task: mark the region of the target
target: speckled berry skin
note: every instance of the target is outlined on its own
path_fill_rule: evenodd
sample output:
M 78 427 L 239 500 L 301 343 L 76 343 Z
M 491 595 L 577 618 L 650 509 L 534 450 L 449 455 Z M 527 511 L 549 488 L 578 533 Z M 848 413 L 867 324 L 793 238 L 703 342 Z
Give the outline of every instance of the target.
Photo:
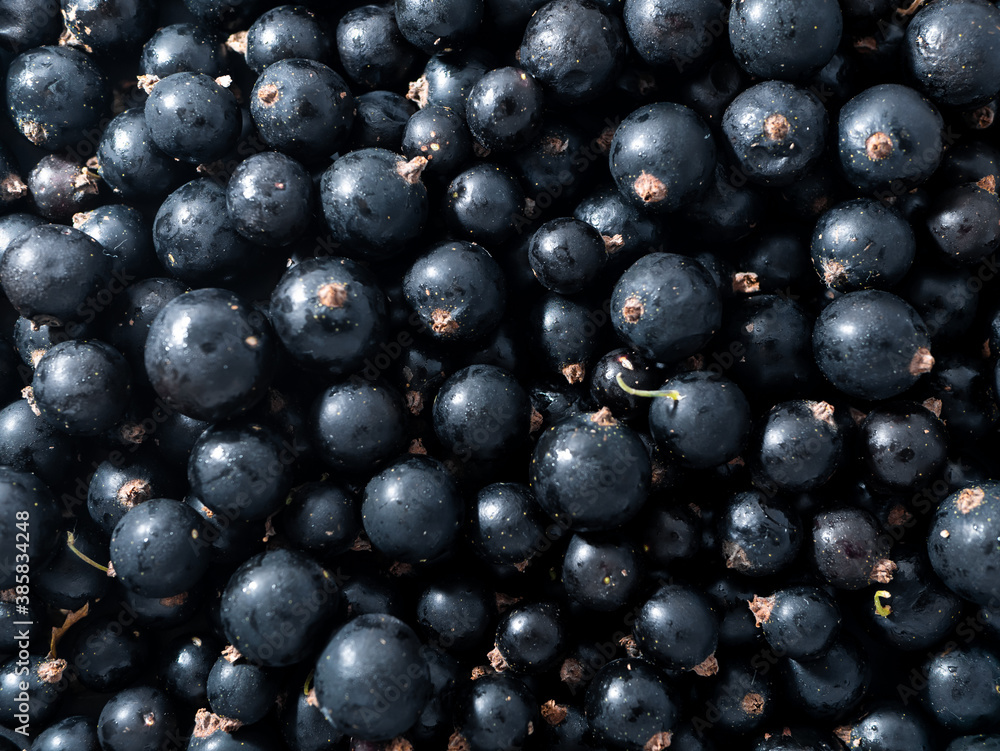
M 11 118 L 22 135 L 37 146 L 53 151 L 79 143 L 92 129 L 96 136 L 100 131 L 98 125 L 108 106 L 110 98 L 106 77 L 86 53 L 74 48 L 63 46 L 48 46 L 33 49 L 23 53 L 12 61 L 7 71 L 6 88 L 6 99 Z
M 910 268 L 916 251 L 916 243 L 911 225 L 896 210 L 872 199 L 857 199 L 836 205 L 821 216 L 814 229 L 811 246 L 812 261 L 820 280 L 831 289 L 844 293 L 869 288 L 890 289 L 900 282 Z
M 276 152 L 267 152 L 251 156 L 235 168 L 226 187 L 227 210 L 237 232 L 256 244 L 268 247 L 287 246 L 301 235 L 311 222 L 313 205 L 313 185 L 309 174 L 301 164 L 287 156 Z
M 313 408 L 313 423 L 315 430 L 315 445 L 323 460 L 331 469 L 360 474 L 371 473 L 401 452 L 405 446 L 405 419 L 402 399 L 394 389 L 377 383 L 367 383 L 361 378 L 332 385 L 318 398 Z
M 292 550 L 277 549 L 253 556 L 234 572 L 224 590 L 220 605 L 220 617 L 226 637 L 240 653 L 253 662 L 269 666 L 285 666 L 299 662 L 316 647 L 316 642 L 328 631 L 338 608 L 340 593 L 333 576 L 311 558 Z
M 531 486 L 541 507 L 553 518 L 575 531 L 594 532 L 617 528 L 636 515 L 645 502 L 651 479 L 651 464 L 639 436 L 622 424 L 608 424 L 596 413 L 573 416 L 544 431 L 539 438 L 534 451 L 531 468 Z
M 649 64 L 662 69 L 669 74 L 693 72 L 704 67 L 713 57 L 725 35 L 718 33 L 723 27 L 727 12 L 721 0 L 625 0 L 623 12 L 624 23 L 630 39 L 638 55 Z
M 611 303 L 611 320 L 616 332 L 622 340 L 645 357 L 657 362 L 671 362 L 694 354 L 708 342 L 721 325 L 722 305 L 718 290 L 707 270 L 695 260 L 674 254 L 652 253 L 640 259 L 621 276 L 615 287 Z
M 893 83 L 876 85 L 855 96 L 842 107 L 839 117 L 838 147 L 841 167 L 848 182 L 865 193 L 889 190 L 896 194 L 921 183 L 936 170 L 941 160 L 943 145 L 943 119 L 931 102 L 909 87 Z
M 921 374 L 928 371 L 933 364 L 927 327 L 913 308 L 902 299 L 890 293 L 878 290 L 865 290 L 844 295 L 825 308 L 815 323 L 813 334 L 813 349 L 817 365 L 830 382 L 843 393 L 862 399 L 884 399 L 898 395 L 917 382 Z
M 985 606 L 996 607 L 998 595 L 997 584 L 1000 579 L 1000 507 L 1000 485 L 992 482 L 966 487 L 950 495 L 939 505 L 927 538 L 927 548 L 930 561 L 935 573 L 949 588 L 961 596 Z
M 276 332 L 289 353 L 304 365 L 322 370 L 336 376 L 346 375 L 361 369 L 366 358 L 385 337 L 386 325 L 386 299 L 370 272 L 353 260 L 331 257 L 307 260 L 292 267 L 282 277 L 271 296 L 270 315 Z
M 147 597 L 170 597 L 189 590 L 198 583 L 211 562 L 211 544 L 205 537 L 204 523 L 196 511 L 182 502 L 170 499 L 153 499 L 142 503 L 129 510 L 116 526 L 111 538 L 110 554 L 116 577 L 121 584 L 132 592 Z
M 840 43 L 843 29 L 843 18 L 837 0 L 734 0 L 730 8 L 729 23 L 729 37 L 734 55 L 741 66 L 754 77 L 767 79 L 801 80 L 815 74 L 831 59 Z
M 466 117 L 469 129 L 476 141 L 488 150 L 513 151 L 531 144 L 542 126 L 543 95 L 541 86 L 524 69 L 508 67 L 487 72 L 471 89 L 466 104 Z
M 618 127 L 611 143 L 609 158 L 611 173 L 622 195 L 632 204 L 653 213 L 666 213 L 677 209 L 701 195 L 710 180 L 716 161 L 716 148 L 710 131 L 702 119 L 692 110 L 684 105 L 663 102 L 644 106 L 631 113 Z
M 825 148 L 828 123 L 827 113 L 821 101 L 812 91 L 782 81 L 766 81 L 746 90 L 736 97 L 726 110 L 721 124 L 728 141 L 728 146 L 738 165 L 752 182 L 772 186 L 789 185 L 804 175 L 821 157 Z
M 1000 36 L 995 32 L 1000 23 L 1000 8 L 987 0 L 942 0 L 920 9 L 907 26 L 903 55 L 904 66 L 916 86 L 937 103 L 945 107 L 972 108 L 986 103 L 1000 92 Z

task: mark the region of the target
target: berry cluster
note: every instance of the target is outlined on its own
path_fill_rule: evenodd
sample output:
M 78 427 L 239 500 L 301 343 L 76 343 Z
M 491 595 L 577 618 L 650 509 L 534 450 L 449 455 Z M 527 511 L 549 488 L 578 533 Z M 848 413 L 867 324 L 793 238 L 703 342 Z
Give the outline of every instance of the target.
M 998 308 L 1000 8 L 993 0 L 403 0 L 388 3 L 240 0 L 0 0 L 0 63 L 5 107 L 0 140 L 0 751 L 995 751 L 1000 748 L 1000 312 Z

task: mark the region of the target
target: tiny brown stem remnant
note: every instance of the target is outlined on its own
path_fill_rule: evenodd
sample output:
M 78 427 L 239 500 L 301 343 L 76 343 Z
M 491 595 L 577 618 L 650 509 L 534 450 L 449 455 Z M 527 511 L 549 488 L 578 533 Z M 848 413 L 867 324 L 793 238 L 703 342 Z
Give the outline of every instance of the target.
M 129 509 L 151 498 L 152 496 L 152 486 L 148 481 L 138 478 L 124 483 L 119 489 L 116 495 L 116 499 L 120 505 Z
M 449 738 L 446 751 L 470 751 L 470 745 L 466 737 L 456 730 Z
M 183 605 L 188 599 L 189 595 L 186 591 L 175 595 L 159 599 L 160 606 L 168 607 L 173 607 Z
M 619 643 L 625 650 L 627 655 L 631 658 L 636 659 L 640 657 L 641 655 L 634 636 L 628 635 L 619 639 Z
M 894 572 L 897 570 L 897 565 L 892 561 L 888 559 L 880 559 L 875 564 L 871 573 L 871 579 L 876 582 L 886 584 L 892 580 Z
M 995 118 L 996 114 L 995 110 L 991 107 L 987 105 L 976 109 L 971 114 L 971 120 L 974 127 L 978 129 L 985 129 L 991 126 Z
M 609 427 L 617 425 L 618 421 L 614 418 L 610 409 L 605 406 L 598 411 L 590 415 L 590 421 L 595 423 L 600 426 L 605 427 Z
M 410 83 L 406 97 L 408 99 L 415 102 L 418 108 L 422 109 L 428 105 L 428 98 L 429 88 L 427 80 L 425 76 L 421 75 L 417 80 Z
M 275 84 L 269 83 L 261 87 L 257 93 L 257 97 L 264 106 L 272 106 L 278 101 L 280 94 L 278 87 Z
M 41 417 L 41 413 L 34 396 L 33 388 L 30 386 L 26 386 L 21 391 L 22 398 L 24 398 L 32 412 L 37 416 Z
M 40 664 L 38 668 L 38 676 L 43 682 L 51 684 L 59 683 L 63 677 L 63 673 L 67 666 L 66 660 L 62 659 L 51 659 Z
M 746 553 L 742 547 L 735 543 L 727 540 L 723 545 L 723 551 L 726 567 L 740 571 L 749 569 L 751 565 Z
M 605 246 L 606 253 L 612 254 L 624 246 L 624 239 L 622 234 L 616 234 L 612 236 L 602 235 Z
M 386 751 L 413 751 L 413 746 L 411 742 L 402 737 L 397 737 L 388 742 L 386 747 Z
M 509 667 L 499 650 L 495 645 L 494 649 L 489 652 L 487 656 L 491 666 L 496 672 L 500 673 L 506 671 Z
M 878 44 L 876 39 L 871 36 L 867 36 L 856 39 L 853 44 L 854 48 L 861 54 L 866 54 L 878 51 Z
M 667 186 L 660 180 L 656 177 L 642 170 L 639 177 L 634 181 L 633 186 L 634 191 L 644 203 L 657 203 L 666 198 L 667 192 Z
M 848 747 L 851 747 L 851 726 L 849 725 L 837 726 L 832 733 Z
M 427 455 L 427 450 L 420 438 L 416 438 L 410 442 L 407 452 L 412 455 Z
M 733 277 L 732 288 L 734 292 L 746 294 L 755 293 L 760 291 L 759 276 L 753 272 L 737 272 Z
M 242 727 L 243 723 L 239 720 L 225 717 L 211 713 L 208 709 L 201 708 L 196 713 L 196 720 L 193 732 L 193 737 L 198 738 L 206 738 L 218 732 L 232 733 Z
M 914 376 L 918 376 L 930 372 L 935 364 L 935 360 L 931 354 L 930 350 L 925 347 L 920 347 L 914 355 L 909 366 L 909 373 Z
M 321 305 L 330 308 L 342 308 L 348 300 L 347 286 L 342 283 L 327 283 L 319 288 L 317 292 L 317 298 Z
M 549 725 L 554 726 L 558 725 L 565 720 L 568 713 L 568 706 L 557 704 L 554 699 L 546 701 L 541 707 L 540 712 L 542 717 Z
M 914 516 L 901 504 L 895 504 L 890 510 L 887 516 L 888 523 L 892 526 L 902 526 L 908 523 Z
M 41 145 L 45 142 L 47 135 L 43 126 L 35 121 L 29 120 L 22 120 L 19 124 L 22 134 L 35 145 Z
M 21 198 L 28 193 L 28 187 L 19 175 L 14 174 L 9 176 L 0 183 L 0 200 L 8 203 Z
M 664 751 L 671 746 L 672 733 L 668 731 L 662 731 L 654 735 L 644 744 L 643 751 Z
M 227 645 L 222 652 L 222 656 L 229 662 L 232 664 L 242 658 L 241 654 L 235 646 L 231 645 Z
M 568 382 L 568 383 L 573 384 L 579 383 L 583 381 L 585 376 L 585 369 L 583 365 L 579 363 L 574 363 L 565 366 L 560 370 Z
M 568 141 L 561 139 L 556 136 L 549 136 L 541 140 L 542 153 L 550 155 L 562 154 L 568 149 Z
M 940 418 L 943 405 L 942 400 L 935 398 L 928 398 L 922 402 L 922 406 L 933 414 L 938 418 Z
M 414 185 L 420 182 L 421 175 L 428 163 L 428 159 L 422 156 L 417 156 L 408 161 L 397 161 L 396 171 L 407 183 Z
M 158 76 L 154 75 L 145 74 L 137 76 L 138 88 L 148 95 L 151 94 L 155 86 L 159 83 L 160 79 Z
M 459 327 L 449 311 L 439 308 L 431 312 L 431 319 L 432 323 L 431 328 L 435 333 L 444 334 L 450 334 L 456 332 Z
M 825 401 L 819 402 L 808 402 L 808 405 L 815 418 L 828 424 L 832 427 L 835 427 L 835 422 L 833 417 L 834 413 L 834 407 Z
M 585 679 L 586 675 L 583 664 L 575 658 L 571 657 L 565 660 L 561 665 L 559 675 L 561 681 L 572 687 L 576 687 L 582 684 Z
M 790 124 L 785 116 L 779 113 L 775 113 L 770 115 L 765 119 L 763 128 L 764 134 L 769 140 L 779 142 L 784 140 L 788 135 L 790 128 Z
M 879 161 L 887 158 L 893 153 L 893 145 L 890 136 L 880 131 L 874 133 L 867 138 L 865 144 L 866 153 L 869 158 L 874 161 Z
M 996 177 L 993 175 L 988 175 L 977 182 L 977 186 L 991 194 L 996 195 Z
M 532 408 L 530 419 L 529 431 L 530 435 L 535 433 L 542 428 L 544 421 L 543 415 L 536 409 Z
M 831 287 L 836 283 L 846 277 L 846 267 L 844 263 L 838 260 L 830 259 L 824 259 L 821 263 L 821 267 L 823 274 L 823 280 L 827 287 Z
M 623 319 L 628 323 L 634 324 L 638 322 L 644 313 L 644 306 L 641 300 L 637 296 L 632 296 L 626 299 L 621 311 Z
M 775 596 L 763 597 L 755 595 L 753 599 L 748 602 L 749 607 L 755 618 L 756 626 L 759 627 L 764 623 L 769 621 L 775 602 Z
M 231 34 L 227 39 L 225 45 L 227 48 L 245 57 L 247 53 L 247 44 L 248 32 L 244 30 Z
M 702 677 L 709 677 L 717 674 L 719 670 L 719 663 L 714 653 L 692 669 L 695 674 Z
M 965 515 L 982 505 L 985 499 L 985 493 L 981 487 L 976 486 L 964 489 L 957 496 L 956 504 L 959 512 Z
M 595 144 L 602 153 L 607 153 L 610 149 L 617 127 L 615 126 L 607 126 L 595 140 Z
M 419 415 L 422 411 L 424 406 L 422 393 L 415 390 L 406 391 L 405 397 L 408 410 L 414 415 Z
M 741 701 L 741 706 L 744 712 L 750 715 L 759 715 L 764 711 L 765 705 L 763 697 L 759 694 L 751 692 L 746 694 Z

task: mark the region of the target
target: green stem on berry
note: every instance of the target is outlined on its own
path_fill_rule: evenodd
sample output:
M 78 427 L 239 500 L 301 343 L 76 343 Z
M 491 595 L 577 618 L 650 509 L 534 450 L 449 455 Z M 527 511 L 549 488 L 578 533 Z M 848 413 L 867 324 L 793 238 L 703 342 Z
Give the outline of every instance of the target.
M 627 393 L 636 396 L 654 398 L 661 398 L 659 397 L 669 398 L 677 402 L 684 397 L 677 390 L 650 390 L 636 389 L 628 385 L 624 382 L 621 372 L 616 376 L 616 381 L 620 388 Z
M 892 611 L 891 607 L 882 603 L 881 600 L 883 598 L 887 599 L 891 598 L 891 593 L 884 590 L 877 590 L 874 596 L 875 610 L 878 615 L 884 617 L 888 617 Z
M 67 533 L 67 545 L 68 549 L 85 562 L 94 567 L 106 573 L 108 572 L 108 567 L 98 563 L 83 553 L 75 547 L 75 537 L 71 531 Z

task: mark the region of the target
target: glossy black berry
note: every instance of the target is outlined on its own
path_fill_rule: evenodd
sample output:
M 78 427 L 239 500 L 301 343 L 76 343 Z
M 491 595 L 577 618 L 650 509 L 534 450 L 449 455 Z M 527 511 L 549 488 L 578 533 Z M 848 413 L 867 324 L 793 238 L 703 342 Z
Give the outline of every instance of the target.
M 603 611 L 614 611 L 630 602 L 640 586 L 642 579 L 642 567 L 635 547 L 626 539 L 585 537 L 581 535 L 573 535 L 563 557 L 562 578 L 567 594 L 572 601 L 590 610 Z
M 995 598 L 995 573 L 1000 565 L 1000 552 L 995 545 L 984 543 L 998 533 L 998 516 L 994 511 L 1000 502 L 997 486 L 991 482 L 980 485 L 971 485 L 951 494 L 939 505 L 927 537 L 928 552 L 933 570 L 949 588 L 966 599 L 985 605 Z
M 168 405 L 195 419 L 216 421 L 242 414 L 264 396 L 274 370 L 275 344 L 273 332 L 266 319 L 240 298 L 225 290 L 208 288 L 187 293 L 173 299 L 164 306 L 150 328 L 145 350 L 145 367 L 152 386 Z
M 372 148 L 354 151 L 340 158 L 324 173 L 320 184 L 319 201 L 327 224 L 335 240 L 351 248 L 357 254 L 373 259 L 381 259 L 398 253 L 419 235 L 428 214 L 427 190 L 419 177 L 427 161 L 419 156 L 409 161 L 385 149 Z
M 209 544 L 203 539 L 205 527 L 203 521 L 193 509 L 181 502 L 169 499 L 154 499 L 140 504 L 129 510 L 115 528 L 111 538 L 111 558 L 117 578 L 125 587 L 137 594 L 148 597 L 170 597 L 189 590 L 197 584 L 210 564 Z
M 524 69 L 509 67 L 493 70 L 482 76 L 469 92 L 466 103 L 466 118 L 470 132 L 480 146 L 491 151 L 514 151 L 529 144 L 537 135 L 540 129 L 543 104 L 542 87 Z
M 260 721 L 273 707 L 279 688 L 277 675 L 267 668 L 252 664 L 231 648 L 227 648 L 216 658 L 207 675 L 205 691 L 208 704 L 214 714 L 238 720 L 248 725 Z
M 374 548 L 392 559 L 411 564 L 427 562 L 440 557 L 453 547 L 464 516 L 464 505 L 456 485 L 442 464 L 428 457 L 414 456 L 392 464 L 373 477 L 366 486 L 361 511 L 364 529 Z
M 91 519 L 109 536 L 127 511 L 137 505 L 152 498 L 171 498 L 183 495 L 184 488 L 167 465 L 154 453 L 140 449 L 135 455 L 119 462 L 105 461 L 98 465 L 90 479 L 87 496 L 87 510 Z
M 841 614 L 835 600 L 824 590 L 809 586 L 795 586 L 780 590 L 769 596 L 755 596 L 749 606 L 767 642 L 776 654 L 799 660 L 817 656 L 827 651 L 840 630 Z
M 97 722 L 98 737 L 102 751 L 156 751 L 177 735 L 177 720 L 174 709 L 167 695 L 161 690 L 146 686 L 140 686 L 119 691 L 104 705 Z
M 495 652 L 490 656 L 502 669 L 525 674 L 540 673 L 555 666 L 563 656 L 567 640 L 565 624 L 561 613 L 557 607 L 550 603 L 519 604 L 502 616 L 497 626 L 495 638 Z
M 619 19 L 610 17 L 595 4 L 585 0 L 552 0 L 533 13 L 524 32 L 519 52 L 519 63 L 533 76 L 550 90 L 555 101 L 566 104 L 578 104 L 598 97 L 610 87 L 623 62 L 625 49 L 624 40 L 625 34 Z
M 118 57 L 134 52 L 148 38 L 155 25 L 155 7 L 139 0 L 63 0 L 62 5 L 67 31 L 96 55 Z
M 401 145 L 403 153 L 409 160 L 419 156 L 427 159 L 427 174 L 450 179 L 469 161 L 473 152 L 473 142 L 465 122 L 460 114 L 448 108 L 435 105 L 425 107 L 412 115 L 406 123 Z
M 115 297 L 126 292 L 131 284 L 147 277 L 154 276 L 159 269 L 156 263 L 150 223 L 139 210 L 130 206 L 113 204 L 73 216 L 73 226 L 98 241 L 111 261 L 111 275 L 108 292 L 102 295 L 85 318 L 90 319 L 109 306 L 109 295 Z
M 924 665 L 923 671 L 926 676 L 926 687 L 923 693 L 924 706 L 941 725 L 953 731 L 968 732 L 983 730 L 992 726 L 1000 704 L 1000 693 L 995 689 L 1000 683 L 1000 659 L 993 650 L 977 645 L 969 645 L 930 656 Z
M 32 380 L 32 397 L 43 418 L 69 435 L 94 435 L 110 429 L 122 416 L 129 403 L 132 379 L 130 368 L 120 353 L 103 342 L 70 340 L 54 346 L 39 361 Z
M 872 679 L 872 665 L 853 641 L 837 641 L 825 652 L 811 660 L 787 660 L 787 673 L 792 701 L 799 706 L 810 716 L 816 718 L 832 718 L 840 716 L 857 705 L 862 700 Z
M 349 11 L 342 16 L 336 31 L 336 43 L 341 63 L 348 76 L 353 82 L 372 89 L 397 89 L 408 81 L 418 59 L 416 52 L 403 37 L 396 23 L 394 9 L 389 5 L 377 5 L 371 4 Z M 287 55 L 301 57 L 314 57 L 308 54 Z
M 489 246 L 494 246 L 513 237 L 516 232 L 527 223 L 525 216 L 525 195 L 514 176 L 506 168 L 487 162 L 469 168 L 455 177 L 448 186 L 441 212 L 456 237 Z
M 436 106 L 445 107 L 464 117 L 467 97 L 473 85 L 489 70 L 495 68 L 495 58 L 484 48 L 473 48 L 465 51 L 445 51 L 434 54 L 428 60 L 421 78 L 410 86 L 414 89 L 412 97 L 418 101 L 426 100 L 426 106 Z
M 0 282 L 8 299 L 21 315 L 39 324 L 44 323 L 58 325 L 84 318 L 88 309 L 87 301 L 109 283 L 111 263 L 100 244 L 79 230 L 52 224 L 36 226 L 23 233 L 9 245 L 0 260 Z
M 176 637 L 167 644 L 160 656 L 158 671 L 166 691 L 177 701 L 193 707 L 204 707 L 208 700 L 206 686 L 210 672 L 223 645 L 213 636 L 206 634 L 191 634 Z
M 585 701 L 585 712 L 594 737 L 606 746 L 615 749 L 640 749 L 659 735 L 670 732 L 678 718 L 679 708 L 669 689 L 662 673 L 650 663 L 640 659 L 624 658 L 612 661 L 600 669 L 587 689 Z
M 597 230 L 585 222 L 570 218 L 561 218 L 546 222 L 532 236 L 528 251 L 528 258 L 533 274 L 540 284 L 550 290 L 562 294 L 572 294 L 592 285 L 600 276 L 608 257 L 605 242 Z
M 1000 22 L 1000 12 L 994 4 L 978 0 L 949 0 L 921 10 L 907 27 L 905 42 L 902 49 L 904 65 L 910 77 L 921 90 L 943 106 L 969 108 L 986 103 L 998 93 L 997 77 L 1000 73 L 997 60 L 1000 47 L 992 32 Z
M 730 6 L 729 21 L 729 38 L 734 56 L 743 68 L 754 77 L 793 80 L 805 79 L 818 72 L 836 52 L 841 40 L 843 20 L 839 4 L 833 0 L 810 2 L 804 0 L 738 0 Z
M 976 183 L 969 183 L 951 188 L 935 198 L 930 207 L 926 219 L 927 228 L 936 246 L 950 261 L 966 266 L 973 266 L 995 251 L 1000 244 L 1000 198 L 996 195 L 995 179 L 991 174 Z
M 621 526 L 637 513 L 645 502 L 651 475 L 650 461 L 637 434 L 612 418 L 604 411 L 571 417 L 548 429 L 538 439 L 532 461 L 532 488 L 545 512 L 569 528 L 582 532 L 608 530 Z
M 914 257 L 916 244 L 911 226 L 897 211 L 871 199 L 857 199 L 838 205 L 823 213 L 816 225 L 812 236 L 811 253 L 814 267 L 823 284 L 838 292 L 848 292 L 869 288 L 891 289 L 902 279 L 909 269 Z
M 155 145 L 146 122 L 143 108 L 135 107 L 119 114 L 109 123 L 98 142 L 97 153 L 100 176 L 112 189 L 126 200 L 138 200 L 152 197 L 163 198 L 182 183 L 185 177 L 185 165 L 174 160 Z
M 941 160 L 943 120 L 934 106 L 913 89 L 892 83 L 876 85 L 858 94 L 844 105 L 839 114 L 839 161 L 848 182 L 865 193 L 888 190 L 897 195 L 924 181 L 934 172 Z
M 779 403 L 766 414 L 753 439 L 750 457 L 764 484 L 771 484 L 779 489 L 790 492 L 813 490 L 826 484 L 844 461 L 844 432 L 834 417 L 834 407 L 828 403 L 802 400 Z
M 922 405 L 903 402 L 870 412 L 861 426 L 859 441 L 860 456 L 876 484 L 896 490 L 912 490 L 932 480 L 946 461 L 948 450 L 948 436 L 944 423 Z
M 719 46 L 726 12 L 720 0 L 626 0 L 623 11 L 623 20 L 631 42 L 639 56 L 649 64 L 673 73 L 685 73 L 699 69 L 712 59 Z
M 223 49 L 212 34 L 202 27 L 189 23 L 179 23 L 162 27 L 153 33 L 143 47 L 139 62 L 141 74 L 155 76 L 161 79 L 178 72 L 188 72 L 201 73 L 214 78 L 221 75 L 224 71 L 223 63 L 224 59 Z
M 728 145 L 737 165 L 751 181 L 768 186 L 789 185 L 805 174 L 819 159 L 826 147 L 827 113 L 820 99 L 812 92 L 789 83 L 778 81 L 767 81 L 747 89 L 735 98 L 727 108 L 721 124 L 728 141 Z
M 406 445 L 405 419 L 402 399 L 396 391 L 385 385 L 368 383 L 358 378 L 358 383 L 348 382 L 332 385 L 319 397 L 313 408 L 313 420 L 316 447 L 322 459 L 331 469 L 367 475 L 399 454 Z
M 927 328 L 914 309 L 901 298 L 884 291 L 868 290 L 845 294 L 826 307 L 816 321 L 812 339 L 816 363 L 828 380 L 843 393 L 862 399 L 885 399 L 902 393 L 933 367 Z
M 348 137 L 354 116 L 354 99 L 350 90 L 338 74 L 321 62 L 298 58 L 277 61 L 266 68 L 257 79 L 250 95 L 250 111 L 260 136 L 267 145 L 301 160 L 323 159 L 331 157 Z
M 483 0 L 447 0 L 443 2 L 434 2 L 430 0 L 395 0 L 395 16 L 401 32 L 407 41 L 428 54 L 447 49 L 462 49 L 478 30 L 483 16 Z
M 72 715 L 53 723 L 35 738 L 31 747 L 33 751 L 68 751 L 73 748 L 82 751 L 100 751 L 95 720 L 82 715 Z
M 340 593 L 332 575 L 309 557 L 291 550 L 276 549 L 251 557 L 232 574 L 225 588 L 220 605 L 220 618 L 226 637 L 239 652 L 252 662 L 270 666 L 283 666 L 297 663 L 315 649 L 317 640 L 325 635 L 338 608 Z
M 6 99 L 10 116 L 20 133 L 32 143 L 51 151 L 78 144 L 92 131 L 97 135 L 100 131 L 98 124 L 108 105 L 110 97 L 105 76 L 89 56 L 78 49 L 66 46 L 44 46 L 26 51 L 12 61 L 7 71 L 6 82 Z
M 750 576 L 764 576 L 784 570 L 795 561 L 802 543 L 803 531 L 797 514 L 786 502 L 779 498 L 770 499 L 760 491 L 752 490 L 737 494 L 728 503 L 719 518 L 719 535 L 722 553 L 726 567 Z
M 707 270 L 697 261 L 671 253 L 652 253 L 635 262 L 617 281 L 611 301 L 611 319 L 616 332 L 623 341 L 644 356 L 658 362 L 672 362 L 693 354 L 706 345 L 721 325 L 722 307 L 718 289 Z
M 530 738 L 530 734 L 537 719 L 536 699 L 525 683 L 510 675 L 492 675 L 475 681 L 461 698 L 457 714 L 459 733 L 471 747 L 485 751 L 502 751 L 506 749 L 522 747 Z
M 327 720 L 342 732 L 368 740 L 388 740 L 408 730 L 416 721 L 431 691 L 427 665 L 421 653 L 420 641 L 410 627 L 396 618 L 386 615 L 363 615 L 349 622 L 338 630 L 326 645 L 316 664 L 315 686 L 320 708 Z M 365 655 L 364 662 L 356 659 L 358 655 Z
M 170 275 L 188 284 L 198 286 L 229 285 L 248 275 L 248 267 L 261 265 L 263 251 L 237 232 L 236 227 L 227 210 L 225 187 L 207 178 L 200 178 L 187 183 L 169 195 L 160 205 L 153 224 L 153 242 L 158 259 Z
M 56 428 L 39 415 L 35 414 L 26 400 L 19 399 L 7 405 L 0 413 L 0 464 L 9 466 L 16 470 L 35 474 L 48 485 L 55 487 L 70 470 L 73 453 L 73 443 L 71 438 Z
M 674 103 L 658 103 L 643 107 L 631 113 L 616 129 L 609 151 L 611 173 L 622 195 L 636 206 L 655 214 L 673 211 L 697 198 L 707 187 L 715 166 L 716 150 L 712 135 L 702 119 L 690 108 Z
M 852 590 L 861 589 L 874 582 L 888 582 L 896 565 L 888 559 L 890 543 L 889 539 L 869 512 L 859 508 L 847 507 L 817 514 L 813 520 L 812 531 L 813 554 L 817 569 L 824 579 L 838 589 Z
M 421 255 L 408 270 L 403 281 L 403 289 L 407 303 L 417 316 L 428 334 L 441 341 L 468 342 L 482 337 L 494 329 L 504 315 L 506 300 L 506 289 L 502 269 L 487 251 L 474 243 L 459 241 L 437 245 Z
M 514 483 L 496 483 L 484 487 L 475 497 L 469 514 L 471 527 L 469 534 L 478 555 L 488 563 L 503 564 L 515 564 L 523 562 L 551 546 L 552 542 L 546 535 L 546 518 L 528 487 Z
M 333 257 L 306 260 L 289 269 L 272 292 L 270 314 L 275 331 L 288 352 L 303 364 L 320 369 L 334 375 L 344 375 L 359 370 L 385 337 L 386 321 L 386 300 L 371 274 L 354 261 Z
M 182 72 L 173 74 L 157 82 L 144 107 L 145 118 L 153 141 L 168 156 L 193 164 L 205 164 L 224 157 L 236 144 L 240 134 L 241 118 L 236 99 L 227 89 L 203 73 Z
M 252 156 L 239 164 L 230 177 L 226 191 L 226 204 L 229 216 L 237 232 L 256 244 L 267 246 L 286 246 L 296 239 L 307 229 L 312 217 L 313 186 L 309 174 L 301 164 L 283 154 L 270 152 Z
M 332 35 L 324 19 L 306 5 L 282 5 L 262 13 L 249 27 L 245 40 L 245 56 L 247 64 L 258 75 L 269 65 L 288 58 L 303 58 L 329 65 L 333 47 Z

